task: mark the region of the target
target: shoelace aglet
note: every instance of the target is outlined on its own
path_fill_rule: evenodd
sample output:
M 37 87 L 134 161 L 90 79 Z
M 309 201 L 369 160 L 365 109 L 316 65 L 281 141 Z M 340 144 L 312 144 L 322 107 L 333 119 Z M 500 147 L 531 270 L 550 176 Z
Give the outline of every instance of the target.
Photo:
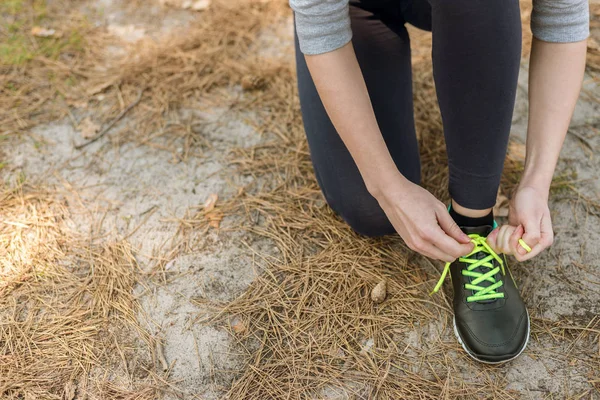
M 446 263 L 443 271 L 441 276 L 433 290 L 430 292 L 430 296 L 431 296 L 438 292 L 441 287 L 443 284 L 450 268 L 451 263 Z
M 531 247 L 522 239 L 519 239 L 518 242 L 527 252 L 528 253 L 532 251 Z

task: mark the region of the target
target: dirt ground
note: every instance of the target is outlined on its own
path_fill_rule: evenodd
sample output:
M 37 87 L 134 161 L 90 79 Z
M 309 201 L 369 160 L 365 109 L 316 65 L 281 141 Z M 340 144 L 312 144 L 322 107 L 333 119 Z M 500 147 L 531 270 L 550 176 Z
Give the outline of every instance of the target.
M 254 109 L 231 111 L 243 90 L 239 84 L 226 87 L 230 101 L 217 104 L 200 96 L 195 100 L 196 106 L 169 111 L 170 122 L 193 130 L 196 122 L 201 125 L 201 145 L 189 156 L 184 141 L 159 140 L 146 145 L 126 139 L 136 128 L 131 116 L 125 115 L 106 136 L 83 148 L 74 147 L 85 140 L 77 122 L 95 114 L 94 106 L 72 110 L 71 115 L 34 126 L 3 146 L 2 174 L 7 183 L 16 176 L 23 176 L 29 183 L 51 189 L 65 199 L 76 231 L 94 238 L 121 238 L 130 243 L 145 277 L 133 290 L 141 308 L 137 317 L 142 327 L 164 343 L 159 350 L 169 366 L 168 385 L 162 392 L 162 398 L 240 398 L 232 388 L 247 369 L 261 364 L 252 358 L 260 344 L 236 338 L 238 321 L 228 319 L 207 323 L 206 318 L 215 315 L 215 307 L 242 297 L 272 261 L 284 259 L 277 241 L 250 229 L 237 229 L 252 210 L 224 217 L 218 228 L 185 229 L 186 222 L 212 195 L 218 194 L 217 205 L 240 194 L 244 189 L 276 186 L 278 177 L 266 175 L 257 176 L 239 167 L 235 156 L 277 139 L 277 134 L 257 127 Z M 525 399 L 600 398 L 600 248 L 600 190 L 598 150 L 600 146 L 600 73 L 588 71 L 557 171 L 551 204 L 556 240 L 552 248 L 534 260 L 512 267 L 533 319 L 532 337 L 524 354 L 515 361 L 499 367 L 481 367 L 465 356 L 454 342 L 448 310 L 395 336 L 399 350 L 413 363 L 405 368 L 440 385 L 430 398 L 520 398 Z M 151 1 L 131 3 L 102 0 L 78 4 L 78 12 L 88 16 L 91 25 L 104 29 L 118 40 L 134 45 L 150 38 L 157 41 L 172 34 L 184 35 L 188 26 L 202 22 L 203 12 Z M 292 19 L 289 15 L 256 37 L 255 52 L 260 59 L 288 63 L 293 63 Z M 297 398 L 351 399 L 391 397 L 379 393 L 359 377 L 345 386 L 336 381 Z M 511 135 L 514 146 L 524 143 L 527 120 L 527 65 L 524 57 Z M 407 263 L 428 272 L 418 295 L 425 299 L 437 276 L 430 262 L 409 253 Z M 428 357 L 442 357 L 440 352 L 447 352 L 448 374 L 431 365 Z M 113 45 L 113 54 L 131 51 L 131 47 Z M 374 339 L 364 338 L 362 351 L 369 352 Z M 415 388 L 414 398 L 423 398 Z

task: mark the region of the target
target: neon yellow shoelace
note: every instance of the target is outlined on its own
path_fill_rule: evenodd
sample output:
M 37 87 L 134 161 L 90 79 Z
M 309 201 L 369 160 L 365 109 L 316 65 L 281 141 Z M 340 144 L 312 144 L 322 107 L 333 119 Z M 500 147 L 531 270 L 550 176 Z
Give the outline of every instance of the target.
M 503 285 L 502 280 L 497 280 L 493 277 L 501 270 L 503 275 L 505 274 L 504 265 L 503 261 L 486 242 L 486 238 L 477 234 L 469 234 L 471 241 L 474 245 L 474 248 L 470 254 L 459 258 L 460 262 L 468 264 L 467 268 L 461 271 L 462 275 L 474 278 L 471 283 L 465 284 L 465 288 L 473 291 L 473 295 L 467 297 L 467 302 L 473 302 L 492 299 L 503 298 L 505 294 L 495 291 Z M 450 262 L 445 264 L 445 266 L 441 276 L 431 294 L 437 293 L 441 287 L 450 269 Z M 469 258 L 481 251 L 489 255 L 481 259 Z M 479 267 L 485 267 L 490 270 L 485 273 L 473 271 Z M 487 287 L 478 285 L 485 281 L 490 282 Z M 494 259 L 499 263 L 500 267 L 495 267 L 492 262 Z

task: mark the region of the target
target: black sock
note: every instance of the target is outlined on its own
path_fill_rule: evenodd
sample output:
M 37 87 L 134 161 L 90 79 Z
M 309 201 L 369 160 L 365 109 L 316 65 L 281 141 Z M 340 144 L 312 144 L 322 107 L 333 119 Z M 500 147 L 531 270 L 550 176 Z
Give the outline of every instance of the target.
M 474 218 L 470 217 L 464 216 L 458 213 L 451 207 L 449 212 L 451 216 L 459 227 L 476 227 L 480 226 L 487 225 L 493 226 L 494 220 L 493 214 L 492 210 L 488 215 L 481 217 Z

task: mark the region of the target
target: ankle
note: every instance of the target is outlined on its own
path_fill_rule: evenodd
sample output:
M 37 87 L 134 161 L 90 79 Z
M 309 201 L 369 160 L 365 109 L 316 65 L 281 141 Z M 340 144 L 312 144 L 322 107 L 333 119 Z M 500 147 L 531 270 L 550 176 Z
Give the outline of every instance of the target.
M 487 216 L 492 212 L 492 208 L 482 209 L 472 209 L 464 207 L 460 205 L 453 199 L 451 201 L 451 209 L 457 213 L 463 216 L 470 218 L 481 218 Z
M 460 211 L 455 208 L 455 203 L 453 202 L 451 206 L 449 211 L 450 215 L 454 220 L 458 226 L 463 227 L 475 227 L 487 225 L 494 226 L 494 219 L 492 209 L 482 210 L 472 210 L 461 208 L 459 207 Z

